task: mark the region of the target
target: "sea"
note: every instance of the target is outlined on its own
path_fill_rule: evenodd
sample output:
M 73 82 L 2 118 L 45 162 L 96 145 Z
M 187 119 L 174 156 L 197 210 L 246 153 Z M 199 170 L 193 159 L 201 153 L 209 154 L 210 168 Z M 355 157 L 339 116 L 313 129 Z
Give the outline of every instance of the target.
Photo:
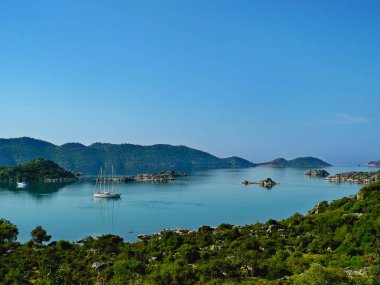
M 204 225 L 217 226 L 223 223 L 243 225 L 275 219 L 280 220 L 289 217 L 295 213 L 306 214 L 317 203 L 323 200 L 330 201 L 357 193 L 362 185 L 347 183 L 330 183 L 321 178 L 315 178 L 304 175 L 305 169 L 256 167 L 241 169 L 224 169 L 200 171 L 192 173 L 188 176 L 168 183 L 151 183 L 139 182 L 117 183 L 116 191 L 122 194 L 120 199 L 94 199 L 92 195 L 95 187 L 95 181 L 80 181 L 68 184 L 54 183 L 32 183 L 24 188 L 17 188 L 15 184 L 0 184 L 0 217 L 10 221 L 19 228 L 18 241 L 23 242 L 31 239 L 30 232 L 37 226 L 41 226 L 52 236 L 52 240 L 63 240 L 76 241 L 88 236 L 97 236 L 105 234 L 113 234 L 118 235 L 131 242 L 136 241 L 139 234 L 150 234 L 165 229 L 186 228 L 195 230 Z M 353 171 L 374 171 L 379 169 L 367 167 L 329 167 L 324 169 L 331 174 Z M 280 184 L 269 189 L 254 185 L 242 185 L 243 180 L 258 181 L 269 177 Z

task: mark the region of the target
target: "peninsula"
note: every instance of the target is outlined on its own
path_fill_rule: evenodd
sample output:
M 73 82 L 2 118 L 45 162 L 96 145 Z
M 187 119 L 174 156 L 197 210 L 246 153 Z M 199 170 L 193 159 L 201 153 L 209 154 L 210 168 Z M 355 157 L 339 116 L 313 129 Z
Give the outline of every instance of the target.
M 0 166 L 0 180 L 5 181 L 18 181 L 23 180 L 32 181 L 55 182 L 68 182 L 77 180 L 76 175 L 72 172 L 67 171 L 62 168 L 58 165 L 52 161 L 47 160 L 40 158 L 34 160 L 24 164 L 8 167 Z

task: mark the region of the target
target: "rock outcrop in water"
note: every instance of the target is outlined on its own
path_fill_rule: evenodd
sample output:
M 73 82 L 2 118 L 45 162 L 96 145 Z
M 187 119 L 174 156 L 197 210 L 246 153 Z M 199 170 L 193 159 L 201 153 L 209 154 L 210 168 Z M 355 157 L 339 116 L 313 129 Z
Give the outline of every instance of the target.
M 274 186 L 280 184 L 270 179 L 272 178 L 267 178 L 267 179 L 256 182 L 245 180 L 241 183 L 243 184 L 247 186 L 247 185 L 256 184 L 260 186 L 268 188 L 272 188 Z
M 265 187 L 270 188 L 274 186 L 280 184 L 274 181 L 270 178 L 267 178 L 267 179 L 257 182 L 258 185 Z
M 310 170 L 305 172 L 305 175 L 309 176 L 320 177 L 326 177 L 330 175 L 326 170 L 320 170 L 316 169 L 318 170 Z

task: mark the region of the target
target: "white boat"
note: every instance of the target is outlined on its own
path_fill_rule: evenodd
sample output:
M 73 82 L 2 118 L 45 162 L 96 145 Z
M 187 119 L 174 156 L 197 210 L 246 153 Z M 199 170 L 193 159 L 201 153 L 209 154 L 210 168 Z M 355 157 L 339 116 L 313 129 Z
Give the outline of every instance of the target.
M 107 176 L 104 169 L 101 167 L 99 175 L 96 181 L 95 192 L 94 190 L 93 197 L 96 198 L 111 198 L 116 199 L 120 198 L 121 194 L 119 193 L 114 192 L 115 185 L 115 181 L 114 177 L 115 175 L 113 166 L 112 165 L 111 170 L 112 168 L 111 175 Z
M 17 182 L 17 188 L 25 188 L 27 185 L 28 184 L 24 181 L 22 182 Z
M 93 194 L 93 197 L 96 198 L 120 198 L 121 194 L 119 193 L 117 193 L 104 191 L 102 192 L 98 192 Z

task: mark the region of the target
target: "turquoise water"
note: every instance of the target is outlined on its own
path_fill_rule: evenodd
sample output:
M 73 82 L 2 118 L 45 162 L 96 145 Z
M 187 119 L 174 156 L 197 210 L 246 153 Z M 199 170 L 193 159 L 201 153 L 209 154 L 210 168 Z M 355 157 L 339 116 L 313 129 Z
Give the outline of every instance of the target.
M 141 233 L 152 233 L 165 228 L 185 227 L 195 229 L 202 225 L 216 225 L 226 223 L 243 225 L 270 219 L 283 219 L 296 212 L 305 213 L 321 200 L 332 200 L 356 193 L 361 186 L 353 184 L 333 184 L 317 178 L 310 178 L 304 175 L 304 170 L 294 169 L 278 169 L 259 167 L 246 169 L 227 169 L 197 172 L 188 177 L 179 179 L 168 184 L 133 183 L 119 184 L 118 190 L 123 196 L 118 200 L 93 200 L 92 195 L 95 182 L 79 182 L 67 185 L 57 184 L 30 184 L 27 188 L 18 189 L 10 185 L 0 185 L 0 217 L 7 219 L 18 226 L 20 232 L 18 241 L 30 240 L 30 232 L 36 225 L 42 225 L 55 240 L 64 239 L 74 241 L 89 235 L 96 235 L 110 233 L 119 235 L 130 241 L 136 240 L 136 236 Z M 280 184 L 269 190 L 255 185 L 243 186 L 240 181 L 246 180 L 257 181 L 270 177 Z M 370 171 L 375 169 L 363 167 L 331 167 L 325 169 L 332 174 L 354 170 Z

